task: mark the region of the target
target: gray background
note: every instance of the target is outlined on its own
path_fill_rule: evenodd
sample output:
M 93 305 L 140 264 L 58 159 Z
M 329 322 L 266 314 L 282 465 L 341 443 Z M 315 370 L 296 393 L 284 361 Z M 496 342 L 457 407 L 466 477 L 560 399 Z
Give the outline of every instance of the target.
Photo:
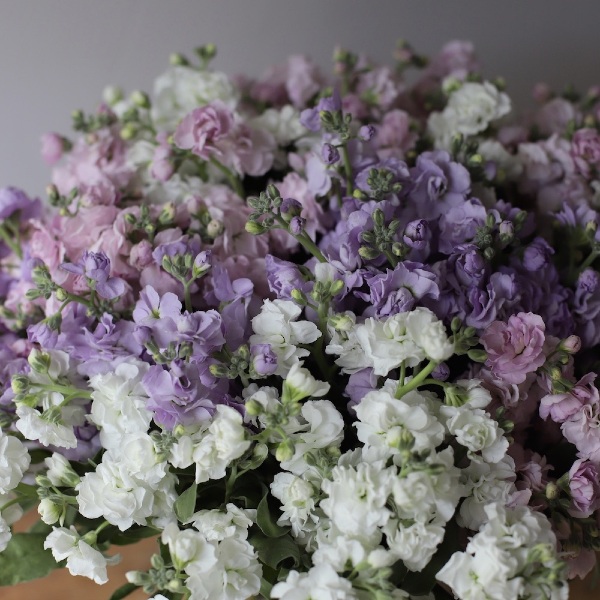
M 77 107 L 91 112 L 100 101 L 102 89 L 109 84 L 120 84 L 128 90 L 151 88 L 152 80 L 166 68 L 170 52 L 190 52 L 195 46 L 214 41 L 220 50 L 214 66 L 229 73 L 258 74 L 290 53 L 305 52 L 326 68 L 336 43 L 357 51 L 365 51 L 377 60 L 387 61 L 399 36 L 409 40 L 418 51 L 432 54 L 450 39 L 470 39 L 475 43 L 486 77 L 504 76 L 517 107 L 527 106 L 531 85 L 540 80 L 562 89 L 568 82 L 582 88 L 600 80 L 599 55 L 600 1 L 596 0 L 463 0 L 109 0 L 0 0 L 0 186 L 11 184 L 22 187 L 33 194 L 41 194 L 50 176 L 39 155 L 39 136 L 48 130 L 70 133 L 70 112 Z

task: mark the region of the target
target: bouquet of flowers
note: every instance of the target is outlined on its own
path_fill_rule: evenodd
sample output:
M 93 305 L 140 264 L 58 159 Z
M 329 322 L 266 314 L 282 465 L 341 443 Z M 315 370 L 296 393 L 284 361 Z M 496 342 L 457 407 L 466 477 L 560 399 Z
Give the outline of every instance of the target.
M 214 46 L 199 47 L 193 59 L 176 54 L 150 94 L 108 88 L 95 114 L 73 113 L 74 138 L 45 134 L 41 154 L 53 168 L 46 205 L 11 186 L 0 190 L 0 585 L 13 585 L 63 566 L 100 584 L 107 582 L 107 548 L 157 536 L 157 548 L 148 570 L 131 572 L 113 600 L 140 588 L 156 600 L 313 599 L 566 599 L 567 579 L 589 573 L 600 548 L 600 396 L 595 385 L 600 327 L 600 90 L 556 94 L 542 84 L 535 87 L 536 110 L 515 119 L 502 81 L 483 80 L 471 44 L 453 41 L 430 61 L 401 41 L 392 66 L 378 66 L 362 55 L 337 48 L 331 80 L 303 56 L 293 56 L 256 78 L 230 78 L 210 67 Z M 42 519 L 27 532 L 13 533 L 10 526 L 34 506 Z M 408 84 L 405 71 L 418 70 Z

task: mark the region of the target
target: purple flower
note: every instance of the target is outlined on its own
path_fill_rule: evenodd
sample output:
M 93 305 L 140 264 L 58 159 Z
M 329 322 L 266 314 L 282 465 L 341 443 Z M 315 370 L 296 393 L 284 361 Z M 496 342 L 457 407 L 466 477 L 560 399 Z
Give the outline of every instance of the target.
M 317 104 L 316 107 L 303 110 L 300 115 L 300 123 L 309 130 L 313 132 L 318 132 L 321 128 L 321 119 L 320 114 L 322 111 L 333 112 L 340 111 L 342 108 L 341 99 L 337 87 L 331 97 L 321 98 Z
M 379 317 L 383 317 L 412 310 L 418 300 L 427 297 L 435 299 L 439 297 L 439 288 L 437 284 L 435 274 L 423 268 L 422 264 L 405 261 L 396 266 L 393 271 L 388 269 L 385 274 L 381 273 L 371 277 L 364 275 L 370 289 L 370 297 L 365 294 L 356 293 L 359 297 L 370 301 L 372 306 L 364 313 L 370 316 L 373 312 Z
M 291 300 L 291 293 L 293 289 L 299 289 L 306 293 L 308 290 L 308 284 L 303 278 L 297 265 L 291 262 L 285 261 L 268 254 L 265 258 L 265 266 L 269 288 L 271 292 L 275 293 L 279 299 L 287 300 Z
M 32 200 L 21 190 L 15 187 L 5 187 L 0 189 L 0 220 L 5 220 L 18 211 L 20 220 L 28 220 L 39 216 L 41 207 L 39 199 Z
M 228 381 L 224 379 L 218 379 L 210 374 L 208 361 L 197 363 L 190 363 L 186 364 L 172 361 L 169 371 L 160 366 L 151 366 L 142 380 L 142 384 L 149 397 L 147 405 L 149 409 L 154 411 L 154 421 L 159 424 L 170 429 L 179 424 L 186 425 L 192 425 L 208 420 L 214 412 L 216 404 L 225 403 L 229 400 L 227 395 Z
M 339 152 L 337 148 L 331 144 L 326 143 L 322 145 L 321 153 L 321 157 L 325 164 L 332 165 L 336 163 L 340 160 L 340 156 Z
M 151 325 L 159 319 L 167 318 L 176 319 L 181 315 L 182 304 L 177 296 L 171 292 L 166 293 L 161 297 L 153 287 L 148 285 L 140 293 L 140 297 L 133 312 L 133 320 L 140 325 Z
M 451 254 L 455 246 L 469 242 L 475 237 L 478 228 L 483 226 L 486 221 L 487 213 L 485 208 L 477 199 L 470 199 L 453 206 L 441 214 L 439 222 L 440 231 L 439 246 L 439 250 L 446 254 Z
M 578 412 L 586 405 L 597 404 L 600 400 L 598 390 L 593 383 L 596 378 L 596 373 L 588 373 L 581 378 L 568 392 L 557 394 L 551 394 L 543 397 L 540 402 L 539 414 L 541 418 L 547 419 L 549 415 L 552 420 L 557 423 L 562 423 L 569 419 Z
M 97 252 L 85 251 L 81 259 L 76 263 L 63 263 L 60 265 L 62 269 L 71 273 L 84 276 L 91 283 L 91 287 L 96 290 L 102 298 L 111 300 L 117 298 L 125 293 L 125 282 L 121 278 L 115 277 L 110 277 L 110 260 L 104 252 Z
M 474 287 L 482 287 L 487 280 L 489 269 L 487 262 L 481 254 L 478 247 L 472 244 L 466 244 L 455 247 L 455 251 L 448 260 L 449 266 L 453 267 L 457 279 L 463 286 Z
M 469 174 L 465 167 L 458 163 L 451 161 L 450 156 L 447 152 L 440 150 L 425 152 L 418 157 L 416 164 L 411 170 L 411 185 L 407 191 L 408 196 L 418 209 L 421 217 L 430 219 L 438 217 L 451 208 L 462 204 L 470 191 L 471 183 Z
M 374 373 L 372 368 L 365 368 L 367 369 L 362 369 L 350 375 L 347 385 L 345 389 L 345 393 L 350 399 L 348 406 L 350 409 L 358 404 L 368 392 L 377 389 L 378 378 Z
M 551 257 L 554 253 L 554 251 L 543 238 L 536 237 L 530 245 L 525 250 L 523 257 L 523 264 L 528 271 L 537 271 L 546 266 L 549 262 Z
M 500 321 L 493 322 L 484 332 L 480 339 L 488 355 L 486 366 L 490 367 L 494 375 L 510 383 L 520 384 L 525 380 L 527 373 L 534 372 L 545 363 L 546 357 L 544 352 L 545 332 L 545 325 L 541 317 L 532 313 L 519 313 L 510 317 L 507 323 Z
M 573 313 L 576 324 L 576 329 L 575 333 L 581 338 L 584 346 L 589 347 L 593 346 L 600 342 L 600 274 L 591 268 L 587 268 L 579 276 L 576 286 L 573 301 Z
M 396 183 L 405 182 L 409 176 L 409 171 L 407 165 L 395 157 L 391 157 L 367 166 L 360 171 L 356 176 L 356 187 L 368 194 L 373 192 L 369 181 L 373 169 L 387 172 L 392 176 L 389 182 L 390 186 Z
M 361 140 L 366 141 L 370 141 L 376 133 L 376 128 L 372 125 L 364 125 L 359 128 L 358 136 Z
M 186 312 L 176 320 L 178 337 L 180 342 L 186 342 L 192 344 L 194 360 L 207 357 L 214 351 L 220 350 L 225 342 L 225 338 L 223 334 L 223 325 L 221 315 L 215 310 L 199 311 L 190 314 Z
M 431 236 L 431 230 L 427 222 L 423 219 L 420 219 L 409 222 L 405 228 L 403 236 L 403 242 L 410 248 L 418 250 L 423 250 L 428 247 Z
M 265 376 L 273 374 L 277 369 L 277 356 L 273 351 L 270 344 L 255 344 L 251 346 L 252 362 L 253 367 L 257 374 Z
M 294 216 L 291 220 L 289 224 L 289 229 L 291 234 L 295 236 L 301 235 L 304 231 L 306 223 L 306 219 L 298 216 Z
M 575 165 L 582 175 L 587 178 L 591 175 L 593 169 L 597 169 L 600 164 L 600 135 L 596 129 L 586 128 L 576 130 L 571 140 L 571 153 L 573 157 Z

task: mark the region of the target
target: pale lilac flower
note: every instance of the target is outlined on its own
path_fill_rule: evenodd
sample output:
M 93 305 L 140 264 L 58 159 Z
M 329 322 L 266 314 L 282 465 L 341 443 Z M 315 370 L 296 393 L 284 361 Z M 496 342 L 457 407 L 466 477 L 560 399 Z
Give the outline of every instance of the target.
M 572 503 L 569 513 L 574 517 L 583 518 L 591 516 L 596 509 L 600 507 L 600 475 L 598 465 L 588 460 L 583 460 L 579 459 L 574 462 L 569 472 L 569 487 Z
M 46 164 L 46 165 L 51 166 L 58 162 L 61 158 L 64 152 L 64 140 L 58 133 L 50 132 L 42 135 L 41 140 L 41 152 L 42 158 Z

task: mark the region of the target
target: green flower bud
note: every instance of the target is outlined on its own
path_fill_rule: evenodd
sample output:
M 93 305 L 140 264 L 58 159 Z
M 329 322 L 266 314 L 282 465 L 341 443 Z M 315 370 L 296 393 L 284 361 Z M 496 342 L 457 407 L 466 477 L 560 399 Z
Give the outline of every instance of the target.
M 245 230 L 249 233 L 253 235 L 259 235 L 265 232 L 266 228 L 257 221 L 248 221 L 245 226 Z
M 294 444 L 289 440 L 283 440 L 278 446 L 276 450 L 275 457 L 278 462 L 283 462 L 289 460 L 293 457 L 294 453 Z

